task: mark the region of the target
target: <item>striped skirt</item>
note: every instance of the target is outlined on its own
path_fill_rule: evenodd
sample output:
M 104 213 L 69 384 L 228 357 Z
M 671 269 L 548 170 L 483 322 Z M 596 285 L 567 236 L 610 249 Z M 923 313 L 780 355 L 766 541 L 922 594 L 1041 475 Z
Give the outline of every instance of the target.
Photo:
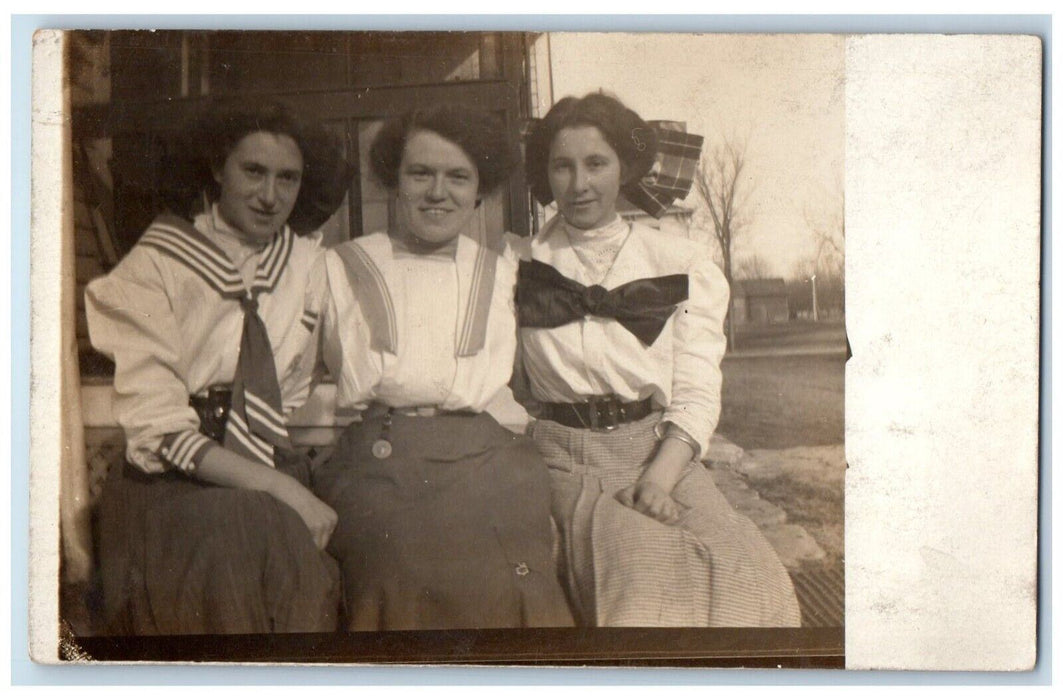
M 562 574 L 581 624 L 596 626 L 650 627 L 783 627 L 800 625 L 800 611 L 788 573 L 754 523 L 731 508 L 703 466 L 691 461 L 671 494 L 684 511 L 677 524 L 666 525 L 620 504 L 614 494 L 638 480 L 659 443 L 653 429 L 661 417 L 656 413 L 607 433 L 566 427 L 550 421 L 537 421 L 532 428 L 533 440 L 550 468 L 552 480 L 552 513 L 562 535 Z
M 331 632 L 338 628 L 340 585 L 337 563 L 316 547 L 307 527 L 295 511 L 265 492 L 206 484 L 176 472 L 152 475 L 127 464 L 116 465 L 105 485 L 98 508 L 97 529 L 103 632 L 112 635 L 242 634 L 292 632 Z M 277 451 L 276 467 L 308 486 L 309 461 L 300 454 Z
M 486 413 L 424 417 L 395 414 L 387 435 L 393 450 L 386 456 L 373 455 L 372 446 L 382 435 L 382 418 L 378 415 L 346 428 L 329 461 L 314 472 L 314 490 L 337 511 L 339 520 L 328 549 L 340 562 L 349 630 L 437 629 L 572 626 L 573 621 L 554 565 L 548 470 L 527 438 L 508 431 Z

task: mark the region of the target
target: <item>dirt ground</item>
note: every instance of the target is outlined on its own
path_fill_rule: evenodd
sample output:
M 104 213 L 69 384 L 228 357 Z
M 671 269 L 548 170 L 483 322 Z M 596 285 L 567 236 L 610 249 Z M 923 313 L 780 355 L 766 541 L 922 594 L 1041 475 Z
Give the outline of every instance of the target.
M 844 550 L 844 480 L 846 468 L 844 446 L 844 355 L 827 356 L 727 357 L 723 364 L 724 383 L 721 417 L 717 432 L 745 450 L 749 458 L 736 465 L 742 475 L 762 498 L 782 508 L 787 513 L 787 522 L 804 527 L 826 553 L 824 565 L 829 567 L 842 561 Z M 798 336 L 821 342 L 825 335 L 838 331 L 797 324 L 781 342 L 788 343 Z M 779 327 L 761 330 L 779 332 Z
M 739 351 L 797 347 L 817 345 L 837 345 L 844 346 L 846 341 L 844 321 L 825 321 L 817 322 L 802 320 L 796 320 L 786 323 L 742 325 L 736 326 L 736 336 L 735 349 Z
M 844 557 L 844 482 L 846 465 L 843 445 L 799 447 L 782 450 L 751 450 L 747 453 L 751 459 L 739 464 L 739 469 L 748 482 L 762 497 L 783 509 L 787 514 L 787 522 L 804 527 L 826 553 L 825 566 L 832 566 Z
M 743 358 L 725 358 L 723 365 L 723 390 L 721 416 L 717 432 L 745 449 L 780 449 L 801 446 L 841 444 L 844 440 L 844 355 L 828 356 L 806 356 Z

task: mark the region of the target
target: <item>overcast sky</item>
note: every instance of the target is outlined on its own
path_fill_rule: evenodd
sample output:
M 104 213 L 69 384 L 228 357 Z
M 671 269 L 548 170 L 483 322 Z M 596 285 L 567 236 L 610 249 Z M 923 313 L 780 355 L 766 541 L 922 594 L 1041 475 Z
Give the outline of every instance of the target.
M 806 222 L 806 210 L 811 216 L 840 219 L 844 173 L 844 37 L 829 35 L 586 34 L 554 33 L 549 36 L 554 99 L 605 88 L 645 118 L 686 121 L 688 130 L 706 136 L 706 148 L 731 134 L 748 138 L 748 171 L 755 184 L 750 201 L 752 221 L 736 249 L 736 258 L 756 253 L 770 263 L 776 275 L 789 276 L 796 262 L 814 255 L 815 247 Z M 699 201 L 693 194 L 684 203 L 693 207 Z

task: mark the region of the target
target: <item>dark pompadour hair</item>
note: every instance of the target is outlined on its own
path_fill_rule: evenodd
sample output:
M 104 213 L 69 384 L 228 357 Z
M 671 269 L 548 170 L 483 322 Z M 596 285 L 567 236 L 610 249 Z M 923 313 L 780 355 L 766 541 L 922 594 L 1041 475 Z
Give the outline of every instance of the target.
M 617 98 L 601 93 L 591 93 L 581 98 L 565 97 L 554 105 L 543 119 L 533 126 L 526 139 L 525 163 L 527 180 L 533 196 L 542 204 L 549 204 L 554 198 L 549 184 L 548 165 L 550 148 L 557 133 L 566 127 L 595 126 L 617 154 L 624 168 L 624 185 L 642 178 L 653 165 L 657 148 L 656 132 L 634 111 L 626 107 Z
M 327 132 L 320 124 L 303 120 L 284 104 L 273 100 L 240 99 L 236 100 L 216 100 L 204 106 L 183 132 L 167 142 L 163 163 L 162 199 L 167 207 L 179 215 L 190 218 L 199 207 L 199 200 L 204 192 L 212 202 L 220 196 L 220 190 L 214 176 L 240 141 L 249 134 L 263 132 L 286 135 L 295 140 L 303 159 L 303 172 L 299 193 L 288 223 L 299 234 L 309 233 L 322 225 L 341 204 L 354 171 L 345 158 L 341 140 Z
M 400 167 L 406 143 L 411 134 L 418 131 L 432 132 L 452 142 L 461 148 L 477 168 L 479 194 L 488 194 L 506 181 L 519 162 L 519 148 L 514 139 L 510 138 L 501 119 L 486 111 L 459 105 L 443 104 L 426 109 L 410 111 L 387 121 L 372 143 L 370 150 L 370 167 L 375 178 L 386 188 L 392 190 L 397 189 Z

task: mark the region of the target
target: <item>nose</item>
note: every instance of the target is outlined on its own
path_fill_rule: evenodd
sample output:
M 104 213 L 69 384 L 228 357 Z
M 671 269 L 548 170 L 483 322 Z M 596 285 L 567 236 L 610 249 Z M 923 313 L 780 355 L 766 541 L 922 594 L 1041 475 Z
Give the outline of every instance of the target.
M 446 198 L 446 194 L 444 178 L 442 176 L 438 176 L 433 178 L 431 186 L 427 193 L 427 197 L 432 201 L 440 201 Z
M 577 165 L 574 170 L 572 184 L 573 190 L 577 193 L 583 192 L 587 189 L 589 178 L 587 170 L 581 166 Z
M 277 201 L 278 194 L 276 177 L 265 177 L 260 186 L 258 192 L 258 198 L 263 206 L 269 208 L 273 208 Z

